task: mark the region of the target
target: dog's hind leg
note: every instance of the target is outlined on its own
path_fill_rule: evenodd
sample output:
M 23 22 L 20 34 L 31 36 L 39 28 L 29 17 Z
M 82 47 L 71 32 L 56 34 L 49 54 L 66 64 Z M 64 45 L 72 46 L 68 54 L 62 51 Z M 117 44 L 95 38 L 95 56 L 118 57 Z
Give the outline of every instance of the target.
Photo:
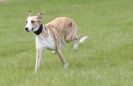
M 88 37 L 89 36 L 82 36 L 84 37 L 79 37 L 73 40 L 74 46 L 73 44 L 73 48 L 74 50 L 78 49 L 79 44 L 83 43 Z
M 73 44 L 73 50 L 74 50 L 78 49 L 79 41 L 80 40 L 76 39 L 72 41 L 74 42 L 74 46 Z
M 79 41 L 79 43 L 83 43 L 88 37 L 89 36 L 83 36 L 85 37 L 81 37 Z

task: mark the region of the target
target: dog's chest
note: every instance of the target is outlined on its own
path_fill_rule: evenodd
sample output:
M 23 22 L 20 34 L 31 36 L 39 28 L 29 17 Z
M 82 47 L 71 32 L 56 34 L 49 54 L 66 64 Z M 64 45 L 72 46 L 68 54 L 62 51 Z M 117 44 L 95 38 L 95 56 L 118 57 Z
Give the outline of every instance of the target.
M 44 35 L 38 35 L 40 36 L 36 36 L 36 46 L 42 48 L 47 48 L 54 49 L 55 44 L 54 41 L 53 37 L 50 35 L 47 37 L 42 36 Z

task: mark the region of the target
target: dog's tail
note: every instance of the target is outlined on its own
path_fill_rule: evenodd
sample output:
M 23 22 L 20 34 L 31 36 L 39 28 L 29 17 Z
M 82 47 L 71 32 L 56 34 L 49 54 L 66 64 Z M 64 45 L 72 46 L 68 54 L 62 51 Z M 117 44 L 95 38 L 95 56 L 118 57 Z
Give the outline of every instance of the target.
M 88 37 L 89 36 L 84 36 L 79 39 L 79 43 L 83 43 Z

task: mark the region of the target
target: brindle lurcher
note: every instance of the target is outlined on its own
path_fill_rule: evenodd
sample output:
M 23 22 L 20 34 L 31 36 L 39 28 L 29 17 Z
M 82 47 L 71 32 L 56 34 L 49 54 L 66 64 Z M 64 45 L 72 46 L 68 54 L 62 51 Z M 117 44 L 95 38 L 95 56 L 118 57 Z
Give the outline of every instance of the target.
M 41 62 L 41 56 L 43 48 L 45 48 L 55 51 L 61 60 L 64 65 L 64 67 L 67 67 L 67 63 L 63 55 L 61 47 L 63 46 L 65 42 L 70 43 L 68 42 L 73 42 L 74 44 L 73 49 L 77 49 L 79 44 L 80 43 L 84 41 L 87 37 L 88 36 L 80 37 L 77 32 L 77 27 L 75 23 L 71 18 L 67 17 L 58 17 L 53 20 L 50 22 L 46 24 L 42 24 L 42 14 L 44 13 L 39 13 L 35 16 L 31 16 L 31 10 L 30 13 L 26 21 L 25 31 L 26 30 L 28 32 L 33 32 L 35 34 L 36 42 L 36 59 L 35 70 L 36 72 L 39 67 Z

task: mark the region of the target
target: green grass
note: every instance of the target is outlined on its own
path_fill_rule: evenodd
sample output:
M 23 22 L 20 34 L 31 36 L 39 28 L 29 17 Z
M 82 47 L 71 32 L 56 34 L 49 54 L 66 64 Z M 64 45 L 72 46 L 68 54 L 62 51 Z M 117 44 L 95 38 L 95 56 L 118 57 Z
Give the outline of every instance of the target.
M 133 66 L 132 68 L 133 62 L 133 9 L 132 0 L 8 0 L 4 2 L 0 2 L 0 63 L 0 86 L 132 86 L 133 84 Z M 77 24 L 79 28 L 80 33 L 84 34 L 89 36 L 88 40 L 84 44 L 80 45 L 79 49 L 76 53 L 72 49 L 72 45 L 68 44 L 63 50 L 68 62 L 69 62 L 69 67 L 65 70 L 58 57 L 48 50 L 44 50 L 43 59 L 43 63 L 40 69 L 37 73 L 34 73 L 35 55 L 35 47 L 34 49 L 35 43 L 34 36 L 32 33 L 28 33 L 24 31 L 25 21 L 29 10 L 32 10 L 34 15 L 38 12 L 43 11 L 47 12 L 43 19 L 45 23 L 59 16 L 68 16 L 72 18 Z

